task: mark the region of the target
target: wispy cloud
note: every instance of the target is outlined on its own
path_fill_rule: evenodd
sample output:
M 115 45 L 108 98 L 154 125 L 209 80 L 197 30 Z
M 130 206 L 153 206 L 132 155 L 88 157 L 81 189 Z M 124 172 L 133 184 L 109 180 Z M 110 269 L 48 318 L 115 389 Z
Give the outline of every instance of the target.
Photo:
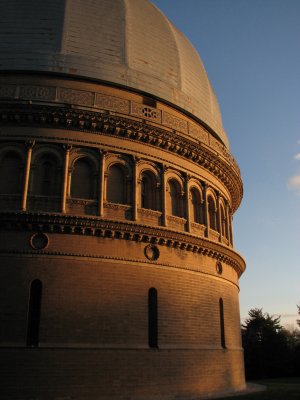
M 298 175 L 296 175 L 290 178 L 289 179 L 287 185 L 289 190 L 293 190 L 294 191 L 299 195 L 300 195 L 300 174 Z
M 296 160 L 300 160 L 300 153 L 299 153 L 295 155 L 294 158 Z

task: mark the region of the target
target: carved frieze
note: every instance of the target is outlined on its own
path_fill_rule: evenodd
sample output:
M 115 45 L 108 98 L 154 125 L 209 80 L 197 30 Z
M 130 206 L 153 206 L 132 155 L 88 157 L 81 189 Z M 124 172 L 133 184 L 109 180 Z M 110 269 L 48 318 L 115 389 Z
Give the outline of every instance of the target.
M 21 85 L 19 88 L 19 99 L 37 100 L 50 101 L 54 101 L 56 96 L 56 87 L 46 86 L 25 85 Z
M 11 99 L 15 97 L 17 87 L 16 85 L 8 84 L 1 84 L 0 87 L 0 98 L 2 98 L 7 99 L 5 98 Z
M 121 113 L 128 114 L 129 112 L 129 108 L 130 104 L 129 100 L 123 99 L 121 99 L 117 97 L 106 95 L 100 93 L 96 93 L 95 102 L 95 106 L 101 108 Z
M 161 111 L 157 109 L 140 103 L 132 102 L 131 103 L 131 109 L 130 114 L 136 116 L 149 120 L 159 123 L 161 123 Z
M 172 231 L 165 228 L 145 226 L 138 225 L 132 222 L 114 221 L 94 217 L 65 215 L 41 213 L 8 212 L 6 213 L 0 213 L 0 230 L 19 230 L 24 231 L 49 233 L 53 232 L 61 234 L 71 234 L 106 237 L 136 241 L 183 249 L 189 251 L 199 253 L 223 262 L 234 268 L 240 276 L 245 268 L 245 262 L 241 256 L 222 244 L 214 242 L 183 232 Z
M 70 89 L 68 88 L 59 88 L 58 91 L 58 101 L 64 103 L 75 104 L 87 106 L 93 106 L 94 100 L 94 93 L 86 91 Z
M 201 142 L 203 142 L 207 144 L 209 143 L 209 136 L 208 132 L 201 128 L 195 124 L 191 123 L 188 124 L 189 133 L 190 135 Z
M 233 204 L 233 210 L 237 209 L 242 197 L 242 184 L 239 170 L 233 158 L 228 156 L 228 152 L 222 158 L 210 151 L 208 146 L 197 146 L 194 141 L 188 139 L 174 132 L 170 132 L 160 127 L 155 127 L 146 125 L 142 122 L 131 120 L 129 116 L 125 117 L 104 114 L 100 112 L 86 111 L 75 109 L 70 110 L 68 109 L 50 106 L 42 106 L 10 105 L 2 105 L 0 112 L 0 124 L 5 125 L 12 125 L 45 126 L 85 131 L 100 134 L 121 136 L 153 145 L 175 153 L 198 164 L 207 169 L 219 179 L 221 180 L 231 193 Z M 222 144 L 216 140 L 211 142 L 218 147 L 218 153 L 225 149 Z
M 167 112 L 163 112 L 163 121 L 162 119 L 163 124 L 171 128 L 179 131 L 184 133 L 188 133 L 188 125 L 187 121 L 186 121 L 171 114 Z

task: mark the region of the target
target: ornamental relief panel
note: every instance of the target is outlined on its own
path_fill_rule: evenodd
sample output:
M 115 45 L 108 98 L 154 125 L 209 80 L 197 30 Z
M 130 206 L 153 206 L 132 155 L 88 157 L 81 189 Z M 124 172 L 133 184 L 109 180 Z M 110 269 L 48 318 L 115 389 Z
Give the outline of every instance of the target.
M 207 144 L 209 143 L 209 136 L 208 132 L 196 125 L 191 123 L 189 123 L 188 126 L 189 130 L 189 134 L 196 139 L 200 140 L 200 142 L 203 142 Z
M 56 87 L 44 86 L 23 85 L 19 87 L 19 98 L 23 99 L 34 100 L 54 101 L 56 97 Z
M 17 85 L 9 85 L 11 84 L 3 85 L 4 84 L 0 85 L 0 98 L 14 98 L 16 94 Z
M 163 122 L 162 120 L 163 125 L 167 126 L 171 128 L 179 131 L 184 133 L 188 133 L 188 123 L 184 120 L 177 117 L 167 112 L 163 112 Z
M 129 114 L 129 107 L 130 103 L 129 100 L 123 99 L 121 99 L 117 97 L 106 95 L 100 93 L 96 93 L 95 102 L 95 106 L 101 108 L 125 114 Z
M 159 123 L 161 123 L 161 116 L 162 112 L 161 111 L 157 109 L 140 103 L 132 102 L 131 103 L 131 110 L 130 114 Z
M 94 100 L 94 93 L 86 91 L 70 89 L 66 88 L 58 88 L 58 101 L 67 103 L 74 104 L 89 106 L 93 106 Z
M 38 222 L 40 232 L 51 233 L 83 235 L 121 239 L 151 243 L 169 247 L 185 249 L 187 251 L 205 255 L 216 260 L 219 260 L 234 268 L 239 275 L 243 272 L 245 265 L 243 258 L 228 247 L 225 247 L 216 242 L 212 242 L 200 237 L 187 236 L 182 232 L 177 232 L 170 230 L 162 230 L 156 227 L 154 228 L 143 226 L 143 230 L 139 225 L 113 221 L 104 221 L 94 218 L 89 219 L 79 216 L 63 216 L 47 214 L 32 215 L 12 213 L 0 213 L 0 221 L 3 227 L 9 231 L 20 230 L 34 233 Z

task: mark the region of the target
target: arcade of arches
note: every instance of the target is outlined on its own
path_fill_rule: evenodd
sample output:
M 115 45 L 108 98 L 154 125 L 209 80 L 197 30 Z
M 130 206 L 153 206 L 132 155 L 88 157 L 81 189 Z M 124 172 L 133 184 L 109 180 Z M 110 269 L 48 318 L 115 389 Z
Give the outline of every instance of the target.
M 113 217 L 117 219 L 138 221 L 145 224 L 167 226 L 172 229 L 193 233 L 232 246 L 231 212 L 228 202 L 225 197 L 209 184 L 201 179 L 148 160 L 105 151 L 67 146 L 55 146 L 28 142 L 25 146 L 21 144 L 13 146 L 4 144 L 0 149 L 0 203 L 3 210 L 39 211 L 64 213 L 80 215 L 92 215 L 100 217 Z

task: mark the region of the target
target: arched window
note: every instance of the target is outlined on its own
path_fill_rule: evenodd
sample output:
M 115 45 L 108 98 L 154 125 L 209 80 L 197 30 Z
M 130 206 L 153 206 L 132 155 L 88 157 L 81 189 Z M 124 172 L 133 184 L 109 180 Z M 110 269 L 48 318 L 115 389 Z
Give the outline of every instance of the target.
M 214 200 L 212 196 L 209 196 L 208 199 L 208 206 L 209 224 L 209 228 L 214 230 L 217 231 L 217 217 L 216 208 Z
M 146 172 L 142 174 L 141 187 L 141 206 L 142 208 L 155 210 L 157 209 L 156 200 L 156 193 L 157 195 L 156 186 L 156 180 L 154 175 L 150 172 Z
M 18 154 L 11 152 L 13 153 L 8 153 L 1 159 L 0 166 L 0 194 L 20 194 L 22 185 L 22 175 L 23 177 L 22 168 L 22 163 L 20 158 Z
M 221 222 L 221 234 L 222 236 L 227 238 L 228 240 L 228 234 L 227 221 L 225 212 L 223 206 L 220 206 Z
M 156 348 L 158 347 L 158 311 L 157 290 L 154 288 L 150 288 L 148 294 L 148 337 L 149 347 Z
M 203 207 L 201 201 L 200 193 L 197 189 L 193 188 L 192 188 L 190 192 L 191 204 L 191 220 L 199 224 L 203 224 Z
M 219 300 L 219 310 L 220 322 L 220 326 L 221 338 L 220 336 L 221 341 L 221 345 L 225 350 L 226 348 L 225 331 L 224 311 L 224 307 L 223 300 L 221 297 Z
M 181 217 L 182 215 L 182 210 L 181 199 L 180 192 L 181 194 L 180 186 L 178 182 L 173 179 L 169 181 L 169 189 L 170 207 L 169 211 L 171 212 L 171 215 Z
M 41 281 L 37 279 L 31 283 L 30 292 L 29 305 L 28 316 L 27 339 L 27 347 L 37 347 L 39 344 L 39 339 L 40 317 L 41 311 L 42 289 L 42 285 Z
M 56 158 L 51 155 L 45 155 L 38 159 L 35 166 L 33 175 L 32 194 L 44 196 L 57 196 L 59 193 L 61 185 L 61 175 L 58 169 L 58 162 Z
M 107 180 L 107 201 L 112 203 L 123 204 L 127 204 L 126 193 L 126 183 L 124 170 L 121 165 L 114 164 L 109 168 Z
M 71 183 L 71 197 L 75 198 L 86 199 L 95 199 L 97 195 L 96 192 L 96 175 L 91 163 L 88 158 L 81 158 L 75 162 L 73 169 Z

